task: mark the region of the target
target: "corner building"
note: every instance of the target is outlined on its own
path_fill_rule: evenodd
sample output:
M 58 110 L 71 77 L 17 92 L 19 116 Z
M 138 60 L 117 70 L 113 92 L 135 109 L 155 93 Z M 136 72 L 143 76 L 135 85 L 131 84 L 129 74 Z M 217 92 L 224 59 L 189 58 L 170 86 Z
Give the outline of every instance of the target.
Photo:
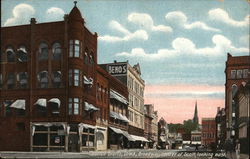
M 57 151 L 61 150 L 68 151 L 97 150 L 97 140 L 99 144 L 104 144 L 107 139 L 108 107 L 108 101 L 96 103 L 97 93 L 97 34 L 89 31 L 84 24 L 85 22 L 78 8 L 74 6 L 69 15 L 64 15 L 64 21 L 51 22 L 47 23 L 37 23 L 34 18 L 31 19 L 30 24 L 17 26 L 5 27 L 1 28 L 1 56 L 0 88 L 0 150 L 25 151 Z M 108 94 L 108 85 L 107 79 L 100 78 L 103 94 Z M 96 124 L 96 118 L 98 116 L 100 131 L 97 131 Z M 102 134 L 97 137 L 96 132 Z M 102 149 L 106 147 L 98 146 Z

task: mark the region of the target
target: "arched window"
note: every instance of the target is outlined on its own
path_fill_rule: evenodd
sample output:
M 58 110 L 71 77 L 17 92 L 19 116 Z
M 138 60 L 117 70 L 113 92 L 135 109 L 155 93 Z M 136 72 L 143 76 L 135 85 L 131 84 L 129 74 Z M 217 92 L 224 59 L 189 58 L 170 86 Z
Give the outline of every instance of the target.
M 27 88 L 28 86 L 28 77 L 27 72 L 22 72 L 18 73 L 17 79 L 19 83 L 19 87 L 22 88 Z
M 15 54 L 13 49 L 10 45 L 6 50 L 7 58 L 7 62 L 15 62 Z
M 236 84 L 233 84 L 232 87 L 232 98 L 235 96 L 238 90 L 238 88 Z
M 39 47 L 39 52 L 38 59 L 41 60 L 47 60 L 48 58 L 48 45 L 46 43 L 42 42 Z
M 25 46 L 22 45 L 22 47 L 21 45 L 17 51 L 17 55 L 18 61 L 22 62 L 26 62 L 27 60 L 27 52 Z
M 42 88 L 48 88 L 48 72 L 46 71 L 42 71 L 40 72 L 39 72 L 37 76 L 39 84 L 39 87 Z
M 52 74 L 52 84 L 54 88 L 59 88 L 61 84 L 62 76 L 61 71 L 54 71 Z
M 60 60 L 61 58 L 61 54 L 62 50 L 61 49 L 61 45 L 58 43 L 54 43 L 52 47 L 53 59 L 56 60 Z

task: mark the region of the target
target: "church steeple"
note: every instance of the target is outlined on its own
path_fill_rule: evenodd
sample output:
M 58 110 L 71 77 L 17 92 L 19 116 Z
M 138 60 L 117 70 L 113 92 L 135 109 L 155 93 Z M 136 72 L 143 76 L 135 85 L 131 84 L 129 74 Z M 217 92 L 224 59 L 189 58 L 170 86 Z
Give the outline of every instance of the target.
M 196 99 L 195 108 L 193 120 L 193 122 L 199 124 L 198 114 L 197 105 L 197 101 Z

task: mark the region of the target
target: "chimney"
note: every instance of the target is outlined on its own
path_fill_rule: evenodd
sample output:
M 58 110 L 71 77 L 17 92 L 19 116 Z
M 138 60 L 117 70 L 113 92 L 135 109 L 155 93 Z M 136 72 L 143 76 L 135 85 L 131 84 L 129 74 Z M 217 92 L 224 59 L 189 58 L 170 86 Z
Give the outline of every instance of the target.
M 117 63 L 116 59 L 115 61 L 114 59 L 114 63 Z
M 30 23 L 32 24 L 36 24 L 36 19 L 35 18 L 31 18 Z

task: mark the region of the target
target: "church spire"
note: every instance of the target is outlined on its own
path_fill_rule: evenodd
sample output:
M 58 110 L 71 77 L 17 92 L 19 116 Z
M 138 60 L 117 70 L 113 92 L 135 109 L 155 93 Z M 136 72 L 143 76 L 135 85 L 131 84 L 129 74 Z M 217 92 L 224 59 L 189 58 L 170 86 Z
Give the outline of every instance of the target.
M 197 105 L 197 101 L 196 99 L 195 108 L 193 120 L 193 122 L 199 124 L 198 115 Z

